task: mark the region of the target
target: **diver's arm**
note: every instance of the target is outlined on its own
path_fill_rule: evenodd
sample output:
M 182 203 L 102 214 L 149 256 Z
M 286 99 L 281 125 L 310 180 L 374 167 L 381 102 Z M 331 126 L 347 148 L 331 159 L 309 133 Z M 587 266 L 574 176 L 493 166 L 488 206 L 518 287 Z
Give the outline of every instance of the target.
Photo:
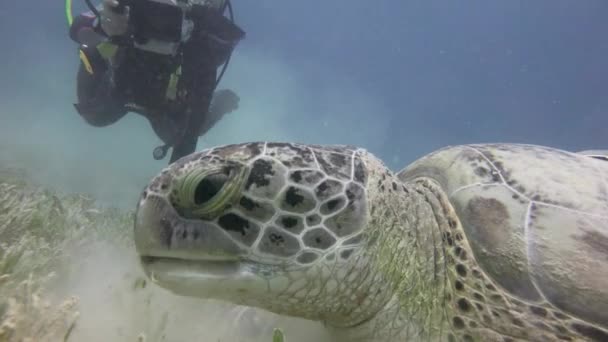
M 85 28 L 80 30 L 79 34 L 80 46 L 79 52 L 80 58 L 80 64 L 77 79 L 77 94 L 78 102 L 75 106 L 78 112 L 91 124 L 97 126 L 104 126 L 113 122 L 126 113 L 120 94 L 115 88 L 114 77 L 114 71 L 117 66 L 110 62 L 110 57 L 102 55 L 100 46 L 108 40 L 105 37 L 91 28 Z
M 83 40 L 82 33 L 88 30 L 94 30 L 95 25 L 96 17 L 93 13 L 89 11 L 81 14 L 74 18 L 72 24 L 69 29 L 69 35 L 71 39 L 75 42 L 79 44 L 83 44 Z
M 74 106 L 79 114 L 90 124 L 97 127 L 106 126 L 111 124 L 117 121 L 125 115 L 128 111 L 122 98 L 116 91 L 112 79 L 112 73 L 107 67 L 103 71 L 98 64 L 96 72 L 92 74 L 88 71 L 84 62 L 80 62 L 77 78 L 77 96 L 78 102 Z
M 109 42 L 109 38 L 126 33 L 128 22 L 128 7 L 123 11 L 117 11 L 118 2 L 114 0 L 104 0 L 98 8 L 100 23 L 96 25 L 96 16 L 91 12 L 83 13 L 75 20 L 70 30 L 70 37 L 80 45 L 80 63 L 77 80 L 77 92 L 78 102 L 75 106 L 78 112 L 91 124 L 95 126 L 103 126 L 113 123 L 126 114 L 125 101 L 115 88 L 114 75 L 117 65 L 112 53 L 106 53 L 113 48 L 109 45 L 101 46 Z M 102 51 L 106 51 L 105 55 Z

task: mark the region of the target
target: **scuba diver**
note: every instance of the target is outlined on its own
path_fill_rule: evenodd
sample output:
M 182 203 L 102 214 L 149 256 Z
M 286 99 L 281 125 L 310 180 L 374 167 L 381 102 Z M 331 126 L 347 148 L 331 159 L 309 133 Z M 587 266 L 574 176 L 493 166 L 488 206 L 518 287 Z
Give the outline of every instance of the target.
M 79 44 L 80 65 L 77 76 L 77 102 L 74 106 L 88 124 L 98 127 L 108 126 L 118 121 L 129 112 L 137 113 L 147 118 L 156 134 L 165 144 L 154 149 L 153 157 L 158 160 L 165 158 L 168 149 L 173 148 L 169 164 L 195 151 L 199 136 L 203 135 L 225 115 L 238 108 L 239 97 L 231 90 L 216 90 L 235 46 L 245 36 L 245 32 L 235 24 L 230 0 L 103 0 L 99 7 L 94 7 L 89 0 L 85 0 L 90 10 L 71 19 L 71 0 L 66 0 L 66 10 L 70 27 L 70 38 Z M 223 14 L 228 8 L 230 18 Z M 222 69 L 218 77 L 218 69 L 223 65 Z

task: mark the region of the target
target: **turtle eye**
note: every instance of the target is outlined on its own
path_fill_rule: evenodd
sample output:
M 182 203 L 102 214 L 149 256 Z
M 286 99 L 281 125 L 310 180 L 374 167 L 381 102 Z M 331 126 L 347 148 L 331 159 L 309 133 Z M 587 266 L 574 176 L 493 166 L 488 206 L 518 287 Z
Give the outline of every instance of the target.
M 193 168 L 177 181 L 176 192 L 178 197 L 176 202 L 180 212 L 184 217 L 203 219 L 211 219 L 220 213 L 235 200 L 243 184 L 245 167 L 241 169 L 231 166 L 225 166 L 216 168 L 202 169 Z
M 206 203 L 216 196 L 221 190 L 229 179 L 229 174 L 225 173 L 218 173 L 210 175 L 202 179 L 198 184 L 195 190 L 194 197 L 194 203 L 197 205 L 202 205 Z

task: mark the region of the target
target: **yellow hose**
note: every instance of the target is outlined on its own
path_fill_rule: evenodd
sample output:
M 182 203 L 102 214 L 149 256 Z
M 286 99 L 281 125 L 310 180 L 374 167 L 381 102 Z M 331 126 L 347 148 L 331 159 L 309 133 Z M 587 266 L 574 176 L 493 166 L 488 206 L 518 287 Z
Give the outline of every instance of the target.
M 66 16 L 68 23 L 69 26 L 71 26 L 73 21 L 72 10 L 72 0 L 66 0 L 65 3 L 65 8 Z

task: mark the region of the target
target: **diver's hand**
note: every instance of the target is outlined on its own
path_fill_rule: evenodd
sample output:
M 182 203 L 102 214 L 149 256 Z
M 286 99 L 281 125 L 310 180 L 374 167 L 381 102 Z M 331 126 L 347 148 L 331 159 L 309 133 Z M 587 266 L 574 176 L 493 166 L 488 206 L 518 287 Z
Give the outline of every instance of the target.
M 100 12 L 101 26 L 104 32 L 110 37 L 115 36 L 119 36 L 123 35 L 127 32 L 129 20 L 129 6 L 125 7 L 121 14 L 118 9 L 119 1 L 115 0 L 103 0 L 102 5 L 102 9 Z

